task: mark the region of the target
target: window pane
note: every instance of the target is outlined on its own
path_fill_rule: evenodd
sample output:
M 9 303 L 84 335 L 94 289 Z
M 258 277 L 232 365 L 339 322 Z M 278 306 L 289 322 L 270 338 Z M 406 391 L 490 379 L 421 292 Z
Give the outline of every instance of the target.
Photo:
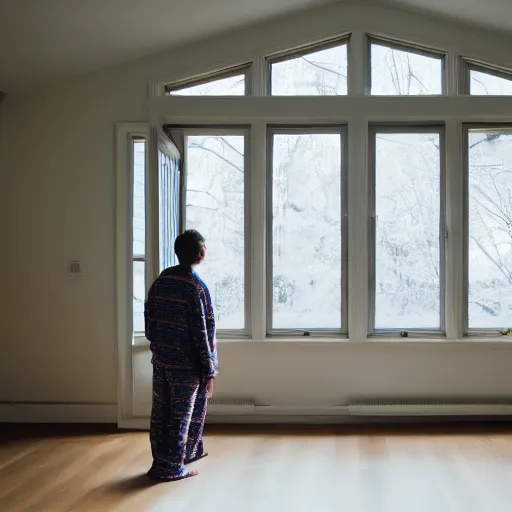
M 440 329 L 440 323 L 440 170 L 439 133 L 376 133 L 375 206 L 376 220 L 375 231 L 375 329 Z
M 134 177 L 133 202 L 133 251 L 134 255 L 143 256 L 145 253 L 145 141 L 135 141 L 133 144 L 134 165 L 133 169 Z
M 479 129 L 469 131 L 469 168 L 468 172 L 469 228 L 468 262 L 469 296 L 469 309 L 468 314 L 469 328 L 503 328 L 512 326 L 512 130 L 491 130 Z
M 412 52 L 397 49 L 377 44 L 371 44 L 371 95 L 438 95 L 442 94 L 443 59 L 431 57 Z
M 145 286 L 145 262 L 135 261 L 133 263 L 133 329 L 135 333 L 142 333 L 145 331 L 144 316 Z
M 338 46 L 318 51 L 284 61 L 271 64 L 271 89 L 272 95 L 347 95 L 347 44 Z
M 199 267 L 198 271 L 208 286 L 215 306 L 218 329 L 243 329 L 245 325 L 244 302 L 244 142 L 244 135 L 221 135 L 187 136 L 188 157 L 187 163 L 186 218 L 187 228 L 197 229 L 206 238 L 207 254 L 205 262 Z
M 245 95 L 245 74 L 239 74 L 241 75 L 231 76 L 214 80 L 204 83 L 176 90 L 168 91 L 168 94 L 172 95 L 189 96 L 240 96 Z
M 512 95 L 512 81 L 495 75 L 474 70 L 470 70 L 470 95 Z
M 273 329 L 341 329 L 341 272 L 342 264 L 341 231 L 341 141 L 340 134 L 317 134 L 277 134 L 273 136 L 272 191 L 273 211 L 272 241 L 273 289 Z

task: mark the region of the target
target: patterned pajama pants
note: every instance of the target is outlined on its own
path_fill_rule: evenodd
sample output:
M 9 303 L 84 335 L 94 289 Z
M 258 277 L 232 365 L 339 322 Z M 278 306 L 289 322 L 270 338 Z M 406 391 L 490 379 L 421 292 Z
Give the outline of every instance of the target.
M 203 443 L 202 436 L 207 407 L 206 390 L 207 384 L 195 373 L 190 371 L 164 367 L 153 364 L 153 400 L 150 430 L 150 440 L 153 459 L 153 464 L 147 475 L 152 478 L 160 480 L 167 480 L 180 479 L 187 475 L 184 464 L 199 459 L 203 454 Z

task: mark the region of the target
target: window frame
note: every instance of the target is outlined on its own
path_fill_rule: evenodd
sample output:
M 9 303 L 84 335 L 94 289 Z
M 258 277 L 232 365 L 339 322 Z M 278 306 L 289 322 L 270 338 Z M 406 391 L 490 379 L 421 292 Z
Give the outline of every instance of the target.
M 494 338 L 503 336 L 502 329 L 509 329 L 512 325 L 511 319 L 511 325 L 494 328 L 470 328 L 469 325 L 469 133 L 473 130 L 498 130 L 500 129 L 509 130 L 512 136 L 512 123 L 491 123 L 480 122 L 476 123 L 462 123 L 463 179 L 463 265 L 463 273 L 464 277 L 463 286 L 463 309 L 462 313 L 463 323 L 463 336 L 467 338 Z
M 319 51 L 326 50 L 340 46 L 346 45 L 347 53 L 347 94 L 343 95 L 328 95 L 332 97 L 348 96 L 349 79 L 348 76 L 350 68 L 351 31 L 340 36 L 293 49 L 279 52 L 269 55 L 265 57 L 265 69 L 266 75 L 264 92 L 266 96 L 279 98 L 288 97 L 303 97 L 312 98 L 323 97 L 319 95 L 273 95 L 272 90 L 272 65 L 303 57 L 309 54 Z
M 252 95 L 253 71 L 253 62 L 247 63 L 219 70 L 209 73 L 187 78 L 187 79 L 169 82 L 163 85 L 163 90 L 164 96 L 179 97 L 185 96 L 172 93 L 183 89 L 203 85 L 218 80 L 225 79 L 240 75 L 244 75 L 245 93 L 239 97 L 243 97 Z M 212 95 L 208 97 L 230 97 L 234 95 Z M 188 96 L 190 97 L 198 97 L 197 96 Z
M 216 125 L 181 125 L 165 124 L 163 129 L 172 138 L 182 154 L 182 174 L 180 196 L 180 224 L 182 233 L 186 228 L 186 200 L 188 173 L 188 149 L 187 138 L 193 136 L 206 136 L 210 135 L 220 136 L 231 135 L 244 136 L 244 325 L 243 329 L 217 329 L 216 333 L 218 338 L 225 339 L 247 339 L 252 337 L 251 327 L 252 323 L 251 284 L 251 203 L 251 154 L 250 150 L 251 144 L 251 126 L 244 124 Z
M 348 242 L 348 135 L 348 124 L 298 125 L 277 125 L 267 124 L 266 185 L 266 202 L 264 223 L 266 228 L 266 338 L 300 337 L 329 338 L 347 338 L 349 334 L 348 309 L 348 259 L 349 255 Z M 273 161 L 274 135 L 283 135 L 335 134 L 340 136 L 340 184 L 341 260 L 341 308 L 340 313 L 341 329 L 319 328 L 307 329 L 303 328 L 291 329 L 273 328 L 273 171 Z
M 446 299 L 447 285 L 446 278 L 447 256 L 447 219 L 446 215 L 448 196 L 446 182 L 447 178 L 446 167 L 446 128 L 444 123 L 370 123 L 368 129 L 368 286 L 368 313 L 367 338 L 387 337 L 416 338 L 447 338 L 447 316 Z M 439 133 L 440 180 L 439 215 L 439 267 L 440 271 L 439 282 L 440 299 L 439 308 L 440 321 L 439 329 L 391 328 L 384 329 L 375 327 L 376 302 L 376 164 L 376 136 L 381 133 L 398 134 L 404 134 Z M 402 335 L 407 332 L 407 336 Z
M 472 59 L 464 57 L 460 57 L 459 60 L 460 71 L 459 76 L 459 93 L 462 95 L 466 95 L 472 97 L 497 97 L 508 96 L 506 95 L 485 95 L 471 94 L 471 71 L 480 72 L 486 74 L 512 82 L 512 70 L 508 70 L 505 68 L 485 63 Z
M 420 45 L 397 40 L 390 38 L 377 36 L 368 33 L 365 35 L 366 41 L 366 60 L 365 64 L 366 68 L 366 95 L 373 97 L 400 97 L 409 98 L 427 97 L 434 98 L 448 95 L 447 72 L 447 61 L 448 53 L 445 51 L 438 50 Z M 376 95 L 372 94 L 372 59 L 371 54 L 372 44 L 386 47 L 395 50 L 411 53 L 425 57 L 441 60 L 441 94 L 409 95 Z

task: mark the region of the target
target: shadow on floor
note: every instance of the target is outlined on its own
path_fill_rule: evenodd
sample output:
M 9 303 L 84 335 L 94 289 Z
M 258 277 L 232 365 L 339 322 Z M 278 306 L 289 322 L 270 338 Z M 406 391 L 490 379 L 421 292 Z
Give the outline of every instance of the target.
M 142 474 L 134 475 L 120 479 L 120 480 L 108 483 L 104 486 L 103 490 L 108 492 L 109 494 L 120 495 L 124 495 L 138 492 L 144 489 L 156 486 L 160 483 L 149 479 L 145 473 Z

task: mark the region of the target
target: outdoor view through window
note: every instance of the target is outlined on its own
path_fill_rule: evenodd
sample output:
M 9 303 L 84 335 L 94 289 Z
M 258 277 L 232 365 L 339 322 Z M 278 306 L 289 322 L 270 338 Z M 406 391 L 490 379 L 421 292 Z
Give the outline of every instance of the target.
M 198 271 L 204 278 L 209 288 L 215 308 L 218 329 L 243 329 L 245 325 L 245 250 L 244 201 L 245 165 L 244 161 L 245 147 L 245 136 L 220 133 L 187 137 L 186 192 L 186 227 L 199 230 L 206 238 L 207 258 Z
M 469 129 L 468 140 L 468 206 L 469 210 L 468 229 L 468 244 L 469 316 L 468 320 L 469 328 L 483 328 L 492 329 L 510 327 L 512 322 L 512 129 L 485 128 Z
M 441 314 L 440 303 L 441 269 L 440 252 L 440 210 L 441 202 L 440 183 L 440 136 L 439 132 L 415 133 L 413 128 L 410 132 L 377 132 L 375 136 L 375 265 L 375 329 L 440 329 Z
M 272 169 L 272 199 L 273 205 L 272 242 L 272 296 L 273 302 L 272 329 L 328 329 L 339 330 L 342 326 L 341 301 L 342 256 L 341 207 L 341 133 L 274 133 L 273 140 Z

